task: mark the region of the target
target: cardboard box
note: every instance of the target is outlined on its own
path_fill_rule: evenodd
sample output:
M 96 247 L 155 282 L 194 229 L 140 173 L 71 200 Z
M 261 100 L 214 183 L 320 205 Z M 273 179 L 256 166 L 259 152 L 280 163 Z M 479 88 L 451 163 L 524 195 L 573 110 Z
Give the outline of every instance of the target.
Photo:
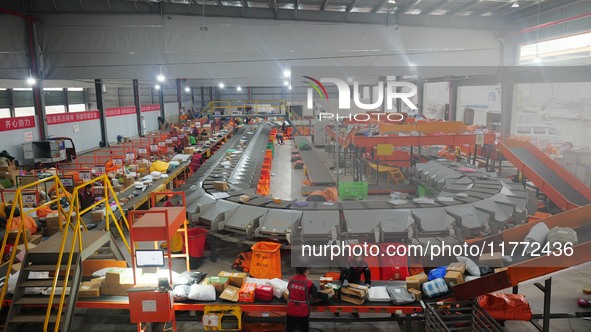
M 495 268 L 494 271 L 494 273 L 497 273 L 502 272 L 507 270 L 507 268 Z
M 43 236 L 40 234 L 36 234 L 34 235 L 30 235 L 32 236 L 28 237 L 30 243 L 37 245 L 41 243 L 43 239 Z
M 49 213 L 46 217 L 46 223 L 47 227 L 55 228 L 59 228 L 60 224 L 60 219 L 61 219 L 59 214 L 57 211 Z
M 341 287 L 341 300 L 347 302 L 352 303 L 358 305 L 362 305 L 367 298 L 368 294 L 368 287 L 356 284 L 349 284 L 349 287 Z
M 447 271 L 447 272 L 444 278 L 448 285 L 453 287 L 454 286 L 459 284 L 464 283 L 464 277 L 463 273 L 456 271 Z
M 117 284 L 113 284 L 105 282 L 102 283 L 100 287 L 100 293 L 104 295 L 121 296 L 127 296 L 127 290 L 132 287 L 134 286 L 131 279 L 130 283 Z
M 57 227 L 44 227 L 43 232 L 44 230 L 43 236 L 46 237 L 50 237 L 55 234 L 60 232 L 60 229 Z
M 326 288 L 324 289 L 319 291 L 319 293 L 328 294 L 332 294 L 334 298 L 335 293 L 333 289 L 331 288 Z M 312 299 L 311 304 L 314 304 L 326 301 L 326 300 L 321 299 L 317 298 L 313 298 L 315 299 Z
M 123 185 L 115 185 L 114 187 L 113 185 L 113 190 L 117 193 L 121 193 L 119 192 L 123 191 L 124 187 Z
M 214 181 L 214 186 L 215 190 L 220 191 L 227 191 L 228 189 L 228 183 L 225 181 Z
M 252 283 L 244 283 L 240 289 L 239 292 L 239 302 L 246 302 L 250 303 L 255 301 L 255 296 L 256 284 Z
M 126 177 L 125 177 L 123 186 L 125 187 L 123 188 L 129 188 L 127 187 L 133 186 L 133 185 L 135 181 L 133 177 L 128 176 Z
M 122 268 L 114 268 L 106 272 L 105 277 L 105 283 L 114 284 L 120 284 L 124 283 L 126 277 L 127 277 L 126 273 L 126 269 Z
M 87 282 L 82 282 L 79 289 L 78 296 L 80 298 L 89 298 L 96 297 L 100 296 L 100 292 L 102 283 L 101 281 L 85 281 Z
M 583 293 L 588 295 L 591 294 L 591 288 L 584 288 L 583 291 Z
M 501 257 L 501 253 L 497 252 L 490 254 L 486 253 L 480 256 L 479 261 L 480 265 L 492 267 L 490 268 L 498 268 L 503 266 L 503 262 Z
M 0 172 L 8 172 L 17 170 L 17 168 L 13 163 L 9 163 L 9 165 L 7 166 L 0 166 Z
M 446 271 L 454 271 L 461 272 L 463 275 L 466 271 L 466 263 L 464 262 L 454 262 L 456 263 L 452 263 L 448 266 Z
M 244 195 L 239 196 L 239 201 L 243 203 L 247 203 L 250 199 L 250 196 L 244 194 Z
M 283 294 L 283 298 L 285 301 L 289 301 L 289 292 L 288 290 L 284 290 Z
M 227 277 L 229 281 L 229 285 L 237 287 L 241 287 L 246 280 L 248 274 L 244 273 L 240 273 L 232 272 L 222 271 L 217 275 L 223 277 Z
M 92 211 L 91 214 L 91 221 L 94 222 L 102 222 L 104 219 L 105 215 L 103 210 L 99 210 L 101 211 Z
M 410 293 L 414 297 L 417 302 L 421 301 L 422 297 L 422 292 L 413 288 L 407 290 L 409 294 Z
M 411 276 L 406 278 L 406 283 L 407 289 L 414 289 L 421 290 L 421 288 L 422 284 L 428 281 L 428 276 L 424 273 L 419 273 L 419 274 Z
M 224 291 L 224 290 L 229 284 L 229 280 L 227 277 L 214 276 L 210 277 L 209 278 L 208 284 L 213 286 L 216 290 L 216 292 L 220 293 Z
M 105 193 L 105 187 L 103 186 L 98 186 L 96 184 L 93 188 L 94 195 L 97 196 L 104 197 Z
M 18 232 L 16 231 L 11 231 L 8 236 L 7 243 L 8 244 L 14 244 L 16 240 L 16 237 Z M 26 235 L 26 237 L 29 241 L 31 238 L 31 234 L 29 229 L 26 229 L 25 233 Z M 21 243 L 23 240 L 23 236 L 21 233 L 21 237 L 19 240 Z
M 239 298 L 239 294 L 240 288 L 233 286 L 227 286 L 224 290 L 220 295 L 219 298 L 225 300 L 233 302 L 238 302 Z
M 320 290 L 324 290 L 325 289 L 325 285 L 333 282 L 333 278 L 331 277 L 320 277 L 319 283 L 320 287 Z

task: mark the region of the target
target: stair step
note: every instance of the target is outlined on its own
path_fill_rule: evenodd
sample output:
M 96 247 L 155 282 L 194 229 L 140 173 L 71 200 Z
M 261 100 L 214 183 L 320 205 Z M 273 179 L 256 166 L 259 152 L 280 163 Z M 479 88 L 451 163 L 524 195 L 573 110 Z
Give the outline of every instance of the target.
M 57 265 L 29 265 L 23 268 L 26 270 L 29 271 L 44 271 L 55 272 L 56 266 Z M 65 270 L 67 267 L 67 265 L 61 265 L 59 270 Z M 76 264 L 72 264 L 70 269 L 74 269 L 76 268 Z
M 45 321 L 46 316 L 44 315 L 28 315 L 24 314 L 22 315 L 18 315 L 10 319 L 10 323 L 32 323 L 43 324 Z M 49 320 L 50 323 L 55 323 L 57 318 L 57 315 L 50 315 Z
M 14 301 L 14 304 L 21 305 L 47 305 L 49 302 L 49 296 L 41 297 L 36 297 L 26 296 L 21 298 Z M 54 304 L 58 305 L 60 301 L 60 296 L 56 295 L 54 298 Z M 65 297 L 68 298 L 68 296 Z
M 22 282 L 18 284 L 18 287 L 51 287 L 53 284 L 53 280 L 49 279 L 30 279 L 32 280 L 27 280 Z M 57 282 L 57 286 L 59 287 L 63 287 L 63 280 L 58 280 Z M 72 278 L 70 278 L 71 282 Z

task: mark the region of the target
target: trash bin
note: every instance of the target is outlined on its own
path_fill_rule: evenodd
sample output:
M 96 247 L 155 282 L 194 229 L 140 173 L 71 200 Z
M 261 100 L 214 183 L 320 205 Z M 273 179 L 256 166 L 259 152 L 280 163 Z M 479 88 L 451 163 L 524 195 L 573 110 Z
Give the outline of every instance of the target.
M 190 265 L 191 269 L 195 269 L 199 267 L 203 259 L 203 255 L 208 231 L 204 228 L 198 227 L 194 227 L 192 228 L 188 228 L 187 233 L 188 231 L 188 248 Z
M 280 252 L 281 244 L 272 242 L 258 242 L 251 247 L 253 252 L 250 269 L 250 276 L 261 279 L 267 279 L 280 278 L 282 277 L 281 264 L 281 256 Z

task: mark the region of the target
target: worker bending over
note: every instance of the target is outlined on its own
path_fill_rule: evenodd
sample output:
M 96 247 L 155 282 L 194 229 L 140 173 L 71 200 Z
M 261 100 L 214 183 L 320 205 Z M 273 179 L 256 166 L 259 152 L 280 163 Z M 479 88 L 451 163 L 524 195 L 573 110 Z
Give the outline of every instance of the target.
M 298 267 L 296 270 L 297 275 L 291 278 L 290 279 L 287 288 L 289 292 L 289 299 L 286 310 L 286 331 L 291 332 L 298 330 L 304 332 L 309 332 L 310 296 L 316 298 L 327 300 L 333 297 L 333 294 L 327 294 L 319 292 L 317 288 L 312 281 L 308 279 L 310 268 L 304 267 Z
M 364 282 L 367 286 L 371 285 L 371 272 L 366 261 L 365 260 L 363 254 L 358 256 L 354 256 L 354 258 L 350 259 L 346 267 L 341 270 L 340 281 L 343 287 L 347 287 L 349 283 L 358 284 L 362 284 L 361 280 L 361 276 L 364 275 Z

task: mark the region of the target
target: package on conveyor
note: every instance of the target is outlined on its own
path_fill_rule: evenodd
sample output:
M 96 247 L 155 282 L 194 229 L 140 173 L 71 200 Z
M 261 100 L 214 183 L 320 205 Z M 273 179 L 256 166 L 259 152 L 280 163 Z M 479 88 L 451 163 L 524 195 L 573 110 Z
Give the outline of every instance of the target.
M 320 289 L 321 290 L 325 289 L 325 285 L 333 282 L 333 278 L 331 277 L 320 277 L 319 281 Z
M 423 284 L 428 281 L 428 276 L 424 273 L 420 273 L 406 278 L 406 283 L 407 289 L 415 289 L 420 290 L 422 285 Z
M 284 297 L 284 292 L 287 291 L 288 282 L 284 280 L 278 278 L 274 278 L 268 281 L 268 285 L 272 286 L 274 291 L 274 295 L 276 298 L 280 298 Z
M 233 302 L 238 302 L 240 289 L 239 287 L 231 286 L 227 286 L 224 290 L 220 295 L 219 298 L 225 300 Z
M 214 189 L 218 191 L 226 191 L 229 189 L 228 184 L 226 181 L 214 181 Z
M 229 284 L 229 279 L 226 277 L 214 276 L 212 276 L 208 278 L 208 284 L 214 286 L 216 292 L 221 293 Z
M 246 279 L 247 278 L 246 273 L 242 272 L 231 272 L 223 271 L 217 274 L 221 277 L 226 277 L 231 285 L 235 287 L 242 287 L 242 285 Z
M 99 297 L 101 293 L 102 280 L 98 280 L 86 281 L 81 283 L 79 287 L 78 296 L 80 298 L 88 298 Z
M 454 262 L 449 265 L 446 270 L 446 275 L 445 273 L 444 279 L 448 284 L 448 285 L 452 287 L 459 284 L 464 283 L 464 275 L 466 271 L 466 262 Z
M 447 294 L 449 291 L 447 284 L 443 278 L 438 278 L 427 282 L 422 285 L 422 291 L 424 295 L 428 298 L 433 298 L 441 296 Z
M 273 288 L 272 286 L 266 285 L 257 285 L 255 289 L 255 299 L 258 301 L 263 301 L 268 302 L 272 301 L 274 295 Z
M 421 301 L 422 297 L 422 292 L 419 290 L 412 288 L 411 289 L 407 289 L 408 293 L 412 295 L 414 295 L 413 296 L 417 302 Z
M 356 284 L 349 284 L 349 287 L 341 287 L 341 300 L 347 302 L 352 303 L 358 305 L 362 305 L 368 297 L 368 293 L 369 287 Z
M 482 254 L 479 258 L 479 262 L 481 266 L 487 266 L 492 268 L 496 268 L 503 267 L 503 261 L 500 252 L 496 252 L 492 253 L 486 253 Z
M 101 285 L 100 293 L 106 295 L 123 296 L 127 296 L 127 289 L 128 289 L 134 286 L 133 275 L 133 271 L 129 268 L 116 268 L 108 270 L 105 274 L 105 278 Z M 137 272 L 141 275 L 141 271 Z
M 240 289 L 239 294 L 239 302 L 254 302 L 255 298 L 256 284 L 252 283 L 244 283 Z
M 319 291 L 319 293 L 327 294 L 328 295 L 332 295 L 333 298 L 335 295 L 335 293 L 333 289 L 331 288 L 326 288 L 324 289 Z M 317 303 L 323 302 L 327 301 L 319 298 L 313 298 L 311 302 L 311 304 L 315 304 Z

